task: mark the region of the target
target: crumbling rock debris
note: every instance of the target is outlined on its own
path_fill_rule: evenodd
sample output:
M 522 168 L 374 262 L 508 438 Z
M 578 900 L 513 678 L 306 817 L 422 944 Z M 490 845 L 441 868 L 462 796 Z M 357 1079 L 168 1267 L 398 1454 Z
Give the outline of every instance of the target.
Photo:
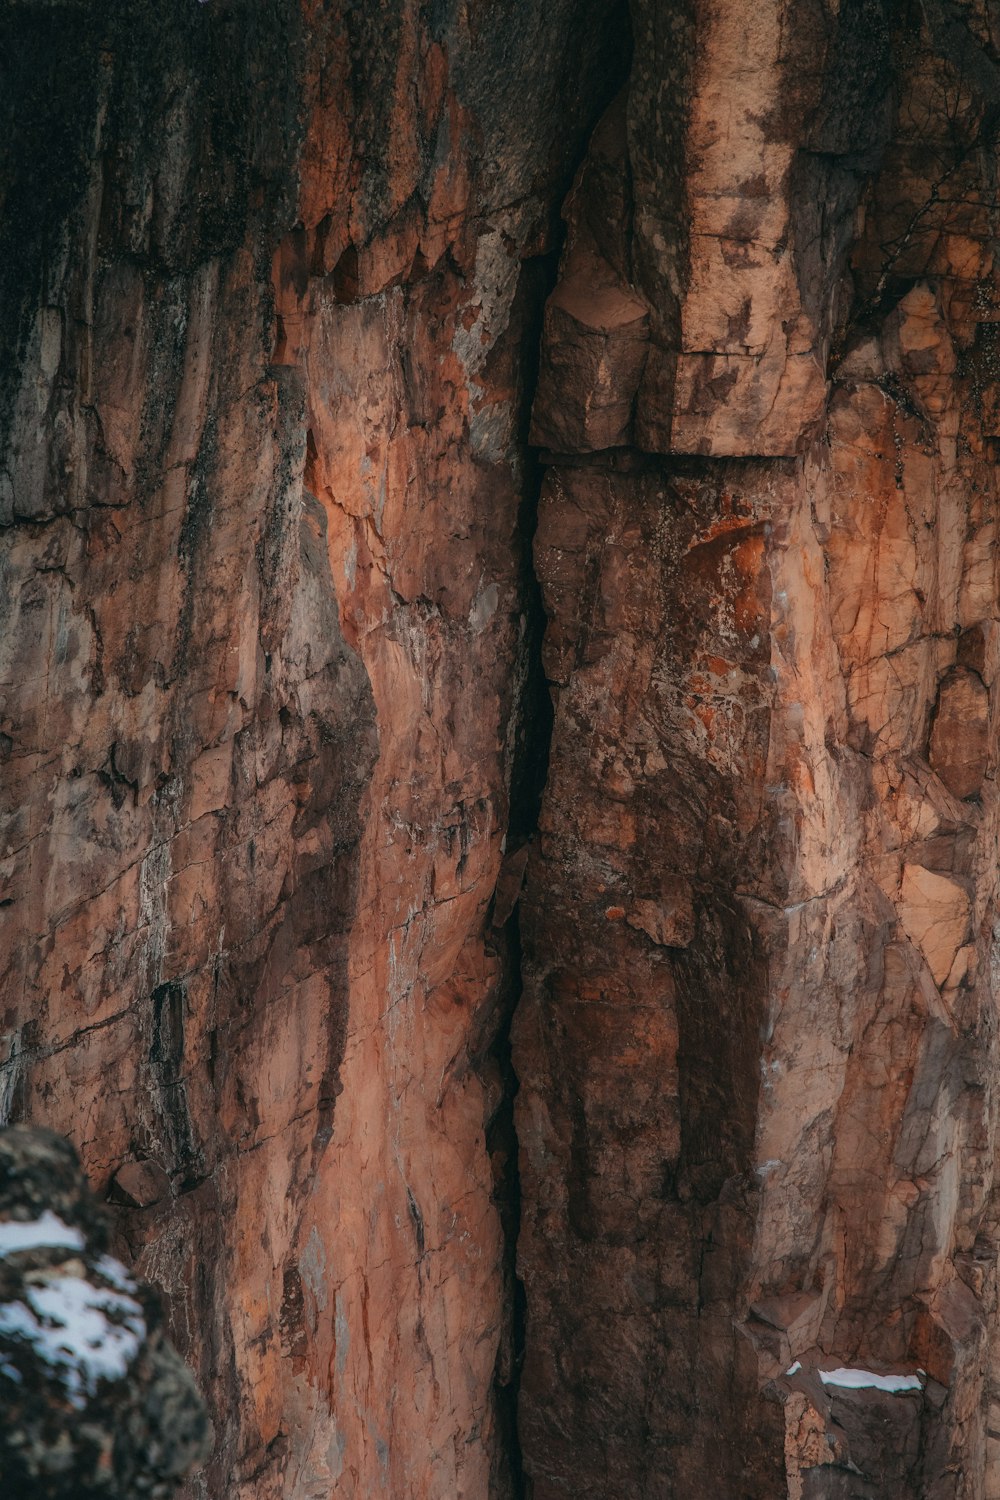
M 188 1471 L 207 1457 L 211 1444 L 209 1423 L 193 1377 L 165 1337 L 159 1296 L 108 1252 L 109 1222 L 90 1192 L 71 1144 L 47 1130 L 16 1126 L 0 1131 L 0 1494 L 54 1500 L 169 1500 Z

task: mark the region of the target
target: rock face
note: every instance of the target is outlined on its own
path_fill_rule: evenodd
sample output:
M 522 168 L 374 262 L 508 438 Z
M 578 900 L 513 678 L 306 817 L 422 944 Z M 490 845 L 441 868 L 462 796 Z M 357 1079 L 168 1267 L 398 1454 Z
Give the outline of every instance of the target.
M 542 304 L 555 270 L 560 207 L 590 129 L 625 75 L 627 20 L 603 4 L 545 0 L 519 8 L 518 23 L 490 8 L 175 0 L 153 7 L 96 3 L 8 6 L 0 23 L 6 139 L 3 298 L 11 348 L 3 373 L 2 878 L 3 1114 L 44 1123 L 71 1136 L 95 1187 L 115 1204 L 121 1248 L 166 1295 L 171 1329 L 211 1403 L 217 1446 L 193 1492 L 221 1498 L 509 1494 L 518 1457 L 510 1435 L 515 1372 L 510 1087 L 503 1035 L 517 975 L 490 909 L 505 852 L 514 854 L 535 822 L 538 612 L 528 553 L 532 463 L 525 439 Z
M 148 1286 L 137 1284 L 118 1260 L 107 1254 L 108 1223 L 87 1189 L 74 1150 L 57 1135 L 21 1126 L 0 1132 L 0 1397 L 4 1418 L 0 1434 L 0 1483 L 5 1494 L 49 1497 L 53 1500 L 131 1500 L 139 1495 L 168 1500 L 187 1469 L 208 1454 L 211 1444 L 204 1409 L 191 1374 L 163 1336 L 160 1302 Z
M 746 5 L 556 0 L 518 5 L 169 0 L 159 7 L 19 0 L 0 19 L 5 141 L 0 277 L 10 346 L 0 374 L 2 876 L 0 1113 L 64 1130 L 114 1212 L 118 1247 L 165 1294 L 171 1330 L 207 1393 L 217 1441 L 192 1497 L 636 1498 L 1000 1497 L 997 1145 L 997 504 L 996 35 L 979 0 Z
M 549 449 L 535 553 L 548 621 L 543 655 L 556 706 L 550 768 L 524 900 L 526 993 L 514 1019 L 523 1205 L 518 1257 L 528 1311 L 520 1429 L 535 1500 L 567 1496 L 996 1496 L 1000 1489 L 995 1431 L 997 806 L 994 787 L 997 614 L 992 336 L 998 308 L 991 236 L 994 194 L 981 133 L 1000 75 L 976 8 L 908 14 L 856 7 L 700 7 L 670 33 L 671 67 L 686 91 L 682 119 L 657 110 L 670 80 L 653 47 L 658 11 L 637 5 L 637 56 L 625 102 L 602 122 L 567 205 L 568 241 L 547 317 L 533 431 Z M 566 306 L 603 307 L 611 292 L 649 309 L 648 323 L 590 321 L 566 360 Z M 609 401 L 593 370 L 613 366 L 621 383 L 610 452 L 592 434 Z M 633 196 L 623 211 L 604 186 L 612 139 Z M 820 1376 L 839 1369 L 888 1377 L 891 1389 L 856 1376 L 843 1389 Z M 625 343 L 648 336 L 645 366 Z

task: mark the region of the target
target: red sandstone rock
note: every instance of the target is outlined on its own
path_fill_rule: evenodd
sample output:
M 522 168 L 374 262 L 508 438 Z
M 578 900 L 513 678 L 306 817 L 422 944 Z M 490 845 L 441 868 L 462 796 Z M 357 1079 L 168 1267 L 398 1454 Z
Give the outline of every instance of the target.
M 998 314 L 989 125 L 1000 79 L 979 7 L 635 6 L 625 87 L 622 15 L 599 3 L 447 7 L 223 4 L 135 12 L 18 6 L 0 25 L 12 64 L 1 266 L 16 355 L 0 372 L 3 553 L 0 1117 L 39 1120 L 70 1133 L 143 1275 L 157 1283 L 216 1416 L 217 1450 L 193 1494 L 251 1500 L 374 1496 L 514 1500 L 524 1471 L 534 1500 L 834 1497 L 998 1500 L 996 796 Z M 920 1381 L 919 1390 L 824 1383 L 839 1368 Z
M 4 374 L 2 719 L 3 777 L 2 1001 L 4 1110 L 70 1133 L 140 1270 L 164 1290 L 175 1335 L 199 1376 L 214 1414 L 218 1443 L 196 1493 L 222 1497 L 509 1495 L 516 1456 L 507 1433 L 516 1370 L 513 1270 L 509 1077 L 503 1059 L 511 939 L 489 925 L 505 842 L 525 843 L 523 730 L 536 627 L 525 543 L 527 390 L 558 206 L 591 124 L 621 81 L 622 28 L 601 4 L 537 3 L 511 18 L 483 7 L 432 14 L 407 5 L 192 4 L 163 9 L 18 8 L 1 22 L 11 78 L 3 298 L 18 359 Z M 135 1161 L 156 1158 L 170 1182 L 154 1199 Z
M 148 1208 L 168 1197 L 170 1193 L 170 1182 L 162 1167 L 158 1163 L 145 1161 L 125 1163 L 114 1175 L 111 1186 L 111 1197 L 131 1208 Z
M 803 13 L 700 12 L 659 41 L 642 8 L 628 109 L 635 205 L 622 279 L 656 310 L 634 419 L 634 449 L 733 456 L 729 463 L 590 454 L 584 433 L 570 455 L 550 453 L 535 550 L 547 610 L 546 661 L 556 707 L 550 771 L 523 902 L 527 989 L 514 1021 L 524 1216 L 518 1254 L 528 1308 L 520 1430 L 536 1499 L 570 1495 L 836 1495 L 848 1464 L 863 1495 L 996 1496 L 988 1411 L 996 1284 L 969 1269 L 974 1245 L 994 1264 L 995 1055 L 990 947 L 996 907 L 996 809 L 989 776 L 996 627 L 991 382 L 981 355 L 995 316 L 981 186 L 958 141 L 975 137 L 977 104 L 952 136 L 932 104 L 946 78 L 995 75 L 969 35 L 932 16 L 922 36 L 814 32 L 810 72 L 795 62 L 814 22 Z M 804 1361 L 929 1373 L 921 1399 L 798 1390 L 782 1372 Z M 667 880 L 688 891 L 682 946 L 650 921 Z M 855 149 L 872 175 L 858 229 L 850 227 L 852 184 L 832 158 Z M 883 106 L 888 43 L 904 58 L 902 103 L 892 123 Z M 926 163 L 932 140 L 956 189 L 941 206 Z M 690 102 L 686 118 L 672 117 L 656 72 Z M 578 407 L 582 359 L 566 387 L 570 411 Z M 559 408 L 559 389 L 541 385 L 542 414 Z

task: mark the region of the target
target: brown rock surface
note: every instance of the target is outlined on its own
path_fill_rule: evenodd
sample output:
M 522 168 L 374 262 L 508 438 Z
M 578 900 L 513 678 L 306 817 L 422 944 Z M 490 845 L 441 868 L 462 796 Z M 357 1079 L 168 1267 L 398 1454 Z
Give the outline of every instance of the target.
M 993 1367 L 996 1332 L 996 803 L 991 776 L 997 628 L 992 181 L 975 144 L 998 77 L 978 11 L 914 14 L 702 7 L 664 32 L 641 5 L 627 110 L 634 202 L 618 272 L 652 310 L 629 450 L 593 455 L 585 430 L 549 457 L 534 553 L 548 619 L 544 653 L 556 711 L 548 782 L 522 901 L 526 987 L 513 1034 L 524 1213 L 517 1254 L 528 1306 L 520 1428 L 535 1500 L 567 1496 L 993 1496 L 1000 1494 Z M 918 1394 L 786 1380 L 796 1361 L 810 1369 L 860 1368 L 921 1383 Z M 563 274 L 581 298 L 574 248 L 578 187 Z M 542 378 L 539 426 L 561 405 L 557 385 Z M 567 410 L 579 409 L 583 358 L 567 386 Z M 672 114 L 670 86 L 690 105 Z
M 989 695 L 979 673 L 964 667 L 955 667 L 942 679 L 935 708 L 929 746 L 929 762 L 953 796 L 964 799 L 979 796 L 987 769 L 989 756 Z
M 998 420 L 994 21 L 978 1 L 632 5 L 632 62 L 623 10 L 596 0 L 499 5 L 178 0 L 157 7 L 18 1 L 0 19 L 5 157 L 0 275 L 12 347 L 0 373 L 2 564 L 0 1118 L 42 1121 L 69 1134 L 209 1396 L 218 1442 L 192 1497 L 492 1500 L 885 1497 L 1000 1500 L 997 1142 L 997 913 Z
M 97 1188 L 118 1204 L 118 1231 L 141 1272 L 165 1291 L 174 1335 L 198 1372 L 216 1419 L 217 1447 L 194 1492 L 219 1498 L 508 1495 L 514 1354 L 512 1256 L 500 1219 L 510 1213 L 509 1083 L 500 1039 L 513 987 L 507 939 L 487 919 L 507 837 L 522 844 L 532 821 L 524 723 L 537 676 L 525 519 L 527 391 L 560 204 L 588 131 L 622 78 L 623 20 L 600 3 L 521 6 L 516 27 L 495 8 L 174 0 L 154 7 L 14 4 L 0 21 L 5 133 L 3 297 L 14 357 L 4 366 L 2 666 L 3 827 L 0 932 L 3 1112 L 68 1132 Z M 141 1162 L 164 1170 L 170 1190 L 151 1195 Z
M 51 1133 L 22 1127 L 0 1131 L 0 1476 L 2 1494 L 52 1500 L 132 1500 L 138 1496 L 169 1500 L 189 1469 L 209 1452 L 212 1441 L 204 1409 L 190 1372 L 163 1336 L 160 1299 L 107 1252 L 108 1224 L 87 1188 L 70 1144 Z

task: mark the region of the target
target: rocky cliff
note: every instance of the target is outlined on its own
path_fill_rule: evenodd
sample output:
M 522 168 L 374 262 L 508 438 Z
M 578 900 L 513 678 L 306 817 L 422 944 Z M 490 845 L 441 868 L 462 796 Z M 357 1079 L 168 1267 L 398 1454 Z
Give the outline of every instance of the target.
M 0 1117 L 64 1131 L 115 1215 L 115 1251 L 155 1285 L 213 1412 L 215 1450 L 188 1490 L 200 1500 L 454 1499 L 1000 1498 L 1000 1212 L 994 1186 L 1000 1064 L 995 683 L 1000 659 L 998 580 L 1000 21 L 986 0 L 639 1 L 171 0 L 13 0 L 0 19 L 2 369 Z

